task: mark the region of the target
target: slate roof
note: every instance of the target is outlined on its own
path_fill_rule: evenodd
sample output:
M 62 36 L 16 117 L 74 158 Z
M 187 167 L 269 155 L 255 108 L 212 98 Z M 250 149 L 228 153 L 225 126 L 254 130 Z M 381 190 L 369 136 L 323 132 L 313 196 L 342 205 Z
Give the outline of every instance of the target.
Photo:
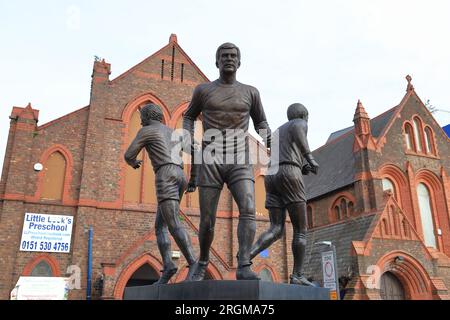
M 320 167 L 317 175 L 311 174 L 304 176 L 307 200 L 312 199 L 350 184 L 354 182 L 355 170 L 355 161 L 353 153 L 354 134 L 352 133 L 343 135 L 332 142 L 312 152 L 315 159 L 318 163 Z
M 326 144 L 312 152 L 316 160 L 320 166 L 318 175 L 310 174 L 304 177 L 307 199 L 309 200 L 349 185 L 354 182 L 355 172 L 355 160 L 353 154 L 354 132 L 354 126 L 334 132 L 331 134 Z M 376 138 L 380 136 L 387 125 L 390 121 L 397 108 L 395 107 L 374 118 L 370 121 L 372 134 Z
M 350 272 L 356 271 L 356 261 L 355 257 L 351 256 L 352 241 L 362 241 L 368 232 L 371 225 L 377 215 L 373 213 L 371 214 L 345 220 L 340 223 L 314 229 L 308 231 L 307 236 L 307 246 L 304 269 L 305 276 L 321 282 L 323 278 L 322 271 L 321 256 L 321 252 L 330 251 L 329 247 L 322 245 L 315 245 L 315 243 L 323 241 L 332 241 L 336 248 L 336 252 L 339 276 L 348 276 Z
M 339 130 L 335 132 L 331 133 L 326 143 L 327 144 L 332 141 L 346 133 L 352 130 L 353 130 L 354 126 L 351 126 L 344 129 Z
M 372 136 L 376 138 L 378 138 L 381 134 L 383 130 L 390 121 L 392 117 L 397 110 L 397 107 L 394 107 L 383 113 L 371 120 L 371 128 Z

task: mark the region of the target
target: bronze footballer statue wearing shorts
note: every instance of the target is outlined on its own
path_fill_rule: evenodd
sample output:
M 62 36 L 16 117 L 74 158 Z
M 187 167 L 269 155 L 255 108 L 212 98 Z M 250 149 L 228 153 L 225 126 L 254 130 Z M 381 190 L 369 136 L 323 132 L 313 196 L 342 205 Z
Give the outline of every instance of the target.
M 179 152 L 175 152 L 177 141 L 174 137 L 172 129 L 162 124 L 163 114 L 160 107 L 154 104 L 147 104 L 140 109 L 142 127 L 138 132 L 125 154 L 125 159 L 128 164 L 137 170 L 140 166 L 142 161 L 135 160 L 142 148 L 146 149 L 152 164 L 155 175 L 156 193 L 158 204 L 155 226 L 158 247 L 163 260 L 163 268 L 161 277 L 155 284 L 166 284 L 178 270 L 172 259 L 171 245 L 168 230 L 172 236 L 189 264 L 190 272 L 194 271 L 191 267 L 196 261 L 190 238 L 179 219 L 179 204 L 184 192 L 188 186 L 183 170 L 183 163 Z M 191 170 L 191 179 L 195 179 L 195 170 Z
M 297 103 L 289 106 L 287 113 L 289 121 L 277 129 L 272 136 L 272 144 L 269 168 L 265 177 L 266 199 L 266 207 L 269 211 L 271 224 L 269 229 L 262 234 L 253 246 L 250 255 L 252 260 L 259 253 L 268 247 L 282 236 L 285 225 L 286 209 L 289 213 L 293 229 L 292 250 L 294 258 L 293 272 L 290 277 L 290 284 L 313 286 L 303 274 L 303 264 L 306 250 L 307 210 L 303 174 L 308 174 L 310 170 L 316 175 L 319 167 L 310 152 L 307 139 L 307 132 L 308 110 L 301 104 Z

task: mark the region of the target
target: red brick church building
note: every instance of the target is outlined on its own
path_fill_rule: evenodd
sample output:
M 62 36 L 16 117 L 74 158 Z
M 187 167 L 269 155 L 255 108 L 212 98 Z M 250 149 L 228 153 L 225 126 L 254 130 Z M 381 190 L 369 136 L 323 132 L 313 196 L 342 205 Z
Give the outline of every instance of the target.
M 69 299 L 86 299 L 89 227 L 93 229 L 92 256 L 92 295 L 94 299 L 121 299 L 127 286 L 149 284 L 157 280 L 162 266 L 153 229 L 156 207 L 153 170 L 147 157 L 140 154 L 144 164 L 140 170 L 130 169 L 123 160 L 124 151 L 140 126 L 138 108 L 149 101 L 161 106 L 164 112 L 164 124 L 178 129 L 195 85 L 209 80 L 177 43 L 176 35 L 172 35 L 166 46 L 116 78 L 110 79 L 111 65 L 103 60 L 94 62 L 89 105 L 43 125 L 38 125 L 39 111 L 30 106 L 13 108 L 0 188 L 0 299 L 7 299 L 20 276 L 67 276 L 69 265 L 81 267 L 81 288 L 70 291 Z M 407 92 L 400 104 L 377 117 L 370 119 L 362 104 L 358 103 L 354 117 L 355 125 L 332 134 L 325 145 L 313 152 L 321 167 L 318 175 L 306 178 L 308 190 L 308 251 L 305 271 L 312 280 L 322 282 L 320 248 L 314 244 L 321 241 L 332 241 L 337 250 L 339 276 L 346 299 L 447 299 L 450 286 L 450 171 L 450 144 L 448 138 L 421 101 L 408 78 Z M 25 213 L 36 213 L 74 217 L 70 249 L 69 253 L 50 253 L 19 250 Z M 238 210 L 225 186 L 219 204 L 215 235 L 207 278 L 212 279 L 234 279 L 236 267 Z M 290 250 L 291 228 L 287 227 L 285 235 L 264 254 L 255 259 L 253 267 L 266 281 L 287 282 L 293 262 Z M 199 221 L 198 194 L 194 193 L 183 197 L 180 216 L 193 241 L 194 247 L 198 253 L 197 233 Z M 264 205 L 264 168 L 258 164 L 255 168 L 255 181 L 258 234 L 268 227 L 269 221 Z M 186 262 L 182 256 L 178 258 L 179 271 L 174 277 L 174 282 L 182 281 L 187 273 Z M 252 143 L 265 158 L 265 146 L 252 139 Z M 43 170 L 35 172 L 34 167 L 38 163 L 43 164 Z M 172 240 L 173 251 L 178 250 Z

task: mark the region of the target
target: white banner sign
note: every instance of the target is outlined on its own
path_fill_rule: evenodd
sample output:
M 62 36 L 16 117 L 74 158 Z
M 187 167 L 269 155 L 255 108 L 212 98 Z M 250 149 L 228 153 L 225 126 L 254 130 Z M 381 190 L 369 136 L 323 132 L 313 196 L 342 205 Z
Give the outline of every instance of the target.
M 68 278 L 58 277 L 20 277 L 15 287 L 10 294 L 10 300 L 67 300 L 69 291 Z
M 70 248 L 73 221 L 73 216 L 40 214 L 36 213 L 25 213 L 24 222 L 20 247 L 20 251 L 56 252 L 63 253 L 70 253 Z
M 331 290 L 336 290 L 336 277 L 335 273 L 334 262 L 333 251 L 329 251 L 327 252 L 323 252 L 322 255 L 323 280 L 324 286 L 325 288 L 329 288 Z

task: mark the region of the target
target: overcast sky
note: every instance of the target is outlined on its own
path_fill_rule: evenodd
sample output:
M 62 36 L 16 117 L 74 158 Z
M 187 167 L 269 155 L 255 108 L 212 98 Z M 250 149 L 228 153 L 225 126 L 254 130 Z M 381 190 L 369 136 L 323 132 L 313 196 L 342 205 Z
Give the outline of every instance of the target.
M 39 125 L 43 124 L 89 104 L 91 72 L 95 55 L 105 58 L 112 66 L 111 80 L 167 44 L 171 33 L 177 34 L 180 45 L 211 81 L 218 77 L 214 56 L 217 46 L 224 42 L 233 42 L 241 48 L 242 64 L 238 72 L 238 80 L 259 88 L 269 122 L 273 130 L 286 121 L 286 109 L 291 103 L 301 102 L 310 110 L 309 138 L 310 146 L 314 149 L 324 144 L 330 133 L 351 125 L 357 101 L 361 99 L 369 115 L 373 117 L 398 104 L 405 93 L 406 84 L 405 75 L 410 74 L 417 92 L 424 102 L 429 100 L 434 107 L 447 111 L 438 111 L 433 115 L 442 127 L 450 122 L 450 0 L 388 0 L 242 1 L 201 1 L 197 0 L 183 1 L 12 1 L 0 0 L 0 166 L 2 166 L 8 133 L 10 112 L 13 106 L 25 107 L 29 101 L 40 111 Z

